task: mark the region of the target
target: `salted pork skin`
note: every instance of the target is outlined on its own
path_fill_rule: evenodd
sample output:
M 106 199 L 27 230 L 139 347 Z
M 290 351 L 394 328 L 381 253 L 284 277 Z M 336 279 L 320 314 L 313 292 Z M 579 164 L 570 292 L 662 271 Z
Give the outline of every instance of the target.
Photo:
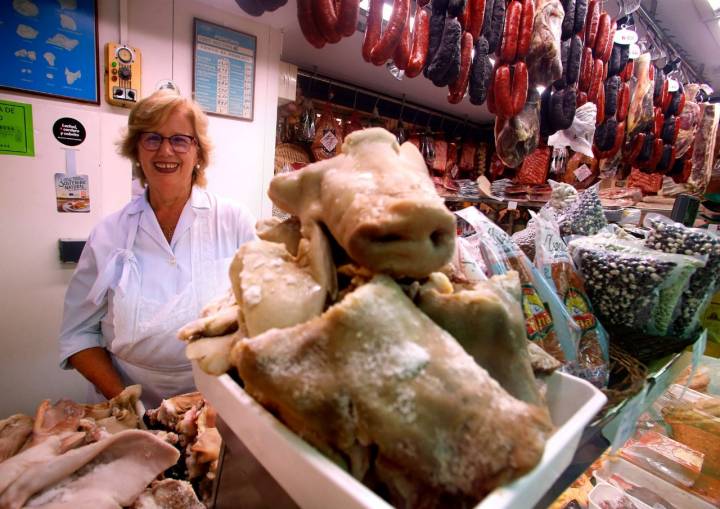
M 274 411 L 289 427 L 323 451 L 348 460 L 351 472 L 362 480 L 367 471 L 369 458 L 384 467 L 374 473 L 393 490 L 401 479 L 445 493 L 480 498 L 494 488 L 527 472 L 538 463 L 552 426 L 545 410 L 513 398 L 474 361 L 452 336 L 423 314 L 390 277 L 379 275 L 350 294 L 319 317 L 288 329 L 273 329 L 237 344 L 231 355 L 248 392 L 266 407 Z

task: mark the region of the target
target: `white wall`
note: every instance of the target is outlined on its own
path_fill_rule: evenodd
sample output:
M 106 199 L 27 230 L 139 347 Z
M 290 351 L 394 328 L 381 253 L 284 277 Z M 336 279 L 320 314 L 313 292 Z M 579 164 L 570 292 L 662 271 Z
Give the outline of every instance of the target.
M 0 91 L 0 98 L 32 104 L 36 157 L 0 156 L 4 192 L 0 205 L 1 270 L 0 333 L 0 419 L 17 412 L 32 414 L 40 400 L 67 398 L 83 400 L 85 383 L 75 371 L 63 372 L 57 366 L 57 338 L 65 289 L 73 270 L 73 266 L 63 266 L 58 259 L 57 239 L 62 237 L 85 238 L 93 226 L 104 216 L 122 207 L 130 197 L 130 165 L 115 153 L 115 143 L 126 121 L 127 111 L 104 104 L 97 106 Z M 142 50 L 142 95 L 148 95 L 160 79 L 174 79 L 184 94 L 190 94 L 192 87 L 192 44 L 193 16 L 255 35 L 258 41 L 257 64 L 255 79 L 255 121 L 247 122 L 210 116 L 210 133 L 216 148 L 208 176 L 210 190 L 244 203 L 257 217 L 270 215 L 271 206 L 265 192 L 273 171 L 278 73 L 282 35 L 276 30 L 243 16 L 239 9 L 224 12 L 191 0 L 128 0 L 127 43 Z M 54 173 L 64 171 L 64 152 L 51 133 L 53 121 L 64 116 L 76 118 L 87 128 L 87 139 L 78 148 L 78 172 L 89 175 L 92 211 L 88 214 L 61 214 L 55 211 Z M 107 42 L 119 42 L 119 0 L 98 0 L 100 50 Z

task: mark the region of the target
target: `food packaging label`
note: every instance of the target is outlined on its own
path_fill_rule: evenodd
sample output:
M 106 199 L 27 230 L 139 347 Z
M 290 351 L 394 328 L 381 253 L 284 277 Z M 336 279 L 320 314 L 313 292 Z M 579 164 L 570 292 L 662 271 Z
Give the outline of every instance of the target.
M 592 172 L 589 167 L 585 164 L 583 164 L 574 171 L 574 174 L 579 182 L 581 182 L 588 178 L 588 177 L 592 176 Z
M 77 175 L 69 176 L 65 173 L 55 173 L 55 179 L 56 199 L 58 212 L 67 213 L 90 213 L 89 179 L 87 175 Z
M 321 143 L 327 152 L 331 153 L 334 152 L 338 142 L 337 138 L 332 131 L 327 131 L 321 140 Z
M 670 78 L 668 80 L 668 92 L 675 92 L 679 90 L 679 83 L 676 79 Z
M 631 44 L 629 48 L 629 59 L 630 59 L 634 60 L 640 57 L 641 53 L 641 49 L 639 45 L 635 44 Z

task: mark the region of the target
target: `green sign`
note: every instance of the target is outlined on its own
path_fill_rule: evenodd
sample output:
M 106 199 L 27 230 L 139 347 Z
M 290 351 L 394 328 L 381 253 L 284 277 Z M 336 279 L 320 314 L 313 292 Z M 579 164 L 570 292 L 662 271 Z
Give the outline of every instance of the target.
M 32 106 L 29 104 L 0 100 L 0 154 L 26 156 L 34 156 L 34 148 L 32 114 Z

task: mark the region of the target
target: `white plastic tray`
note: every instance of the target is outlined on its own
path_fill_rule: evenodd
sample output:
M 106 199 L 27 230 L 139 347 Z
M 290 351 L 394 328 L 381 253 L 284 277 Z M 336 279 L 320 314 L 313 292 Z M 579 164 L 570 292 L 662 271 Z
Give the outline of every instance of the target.
M 347 509 L 376 508 L 390 509 L 387 503 L 287 428 L 252 398 L 227 375 L 216 377 L 206 374 L 193 362 L 194 375 L 197 387 L 216 409 L 224 421 L 256 458 L 301 507 L 310 509 L 333 507 Z M 525 476 L 492 492 L 475 509 L 517 509 L 532 508 L 570 463 L 585 427 L 605 403 L 606 397 L 588 382 L 563 373 L 555 373 L 547 381 L 547 399 L 552 418 L 557 430 L 547 442 L 541 463 Z

